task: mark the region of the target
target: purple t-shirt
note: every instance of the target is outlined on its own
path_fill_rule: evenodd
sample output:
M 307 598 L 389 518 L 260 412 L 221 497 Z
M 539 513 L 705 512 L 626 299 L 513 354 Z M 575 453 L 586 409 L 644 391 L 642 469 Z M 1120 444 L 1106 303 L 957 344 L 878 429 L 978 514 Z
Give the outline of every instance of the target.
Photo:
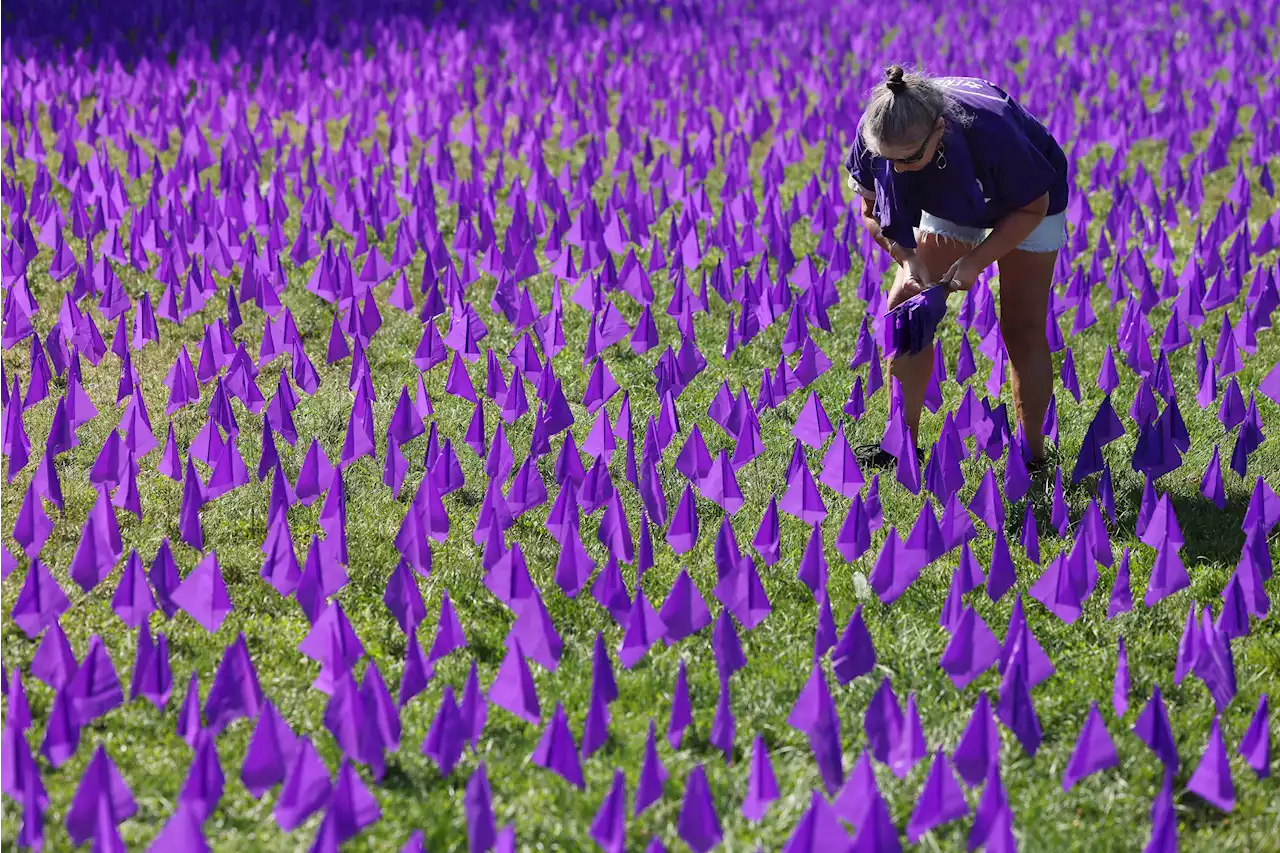
M 980 78 L 950 77 L 936 79 L 973 119 L 966 127 L 947 117 L 943 140 L 943 158 L 936 154 L 928 166 L 916 172 L 895 172 L 888 160 L 870 153 L 862 140 L 862 123 L 844 166 L 863 189 L 876 195 L 875 214 L 886 237 L 908 248 L 916 245 L 913 229 L 919 225 L 922 210 L 964 226 L 989 228 L 1013 211 L 1049 193 L 1048 215 L 1059 213 L 1066 208 L 1068 191 L 1066 156 L 1045 127 L 1002 89 Z

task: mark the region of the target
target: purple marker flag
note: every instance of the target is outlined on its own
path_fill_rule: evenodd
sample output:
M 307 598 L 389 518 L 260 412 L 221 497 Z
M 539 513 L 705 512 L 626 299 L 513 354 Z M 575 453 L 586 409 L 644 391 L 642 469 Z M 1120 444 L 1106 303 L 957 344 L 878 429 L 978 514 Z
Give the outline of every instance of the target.
M 999 736 L 987 692 L 982 690 L 974 707 L 968 723 L 952 755 L 952 764 L 964 782 L 973 788 L 981 784 L 993 768 L 998 767 Z
M 520 639 L 512 637 L 508 644 L 507 653 L 487 694 L 489 702 L 534 725 L 541 725 L 540 705 L 530 668 L 521 648 Z
M 897 829 L 894 825 L 886 803 L 878 790 L 873 790 L 873 796 L 866 812 L 865 817 L 858 825 L 858 830 L 849 853 L 900 853 L 901 847 Z
M 552 770 L 578 789 L 586 789 L 577 747 L 568 725 L 568 721 L 562 704 L 558 703 L 550 721 L 543 731 L 543 735 L 530 759 L 533 764 Z
M 481 761 L 467 783 L 464 800 L 469 853 L 483 853 L 492 849 L 497 840 L 497 828 L 492 809 L 492 801 L 485 763 Z
M 846 685 L 857 677 L 870 673 L 874 668 L 876 661 L 876 653 L 870 634 L 862 617 L 862 606 L 858 605 L 853 612 L 843 632 L 832 651 L 832 670 L 840 684 Z
M 1229 812 L 1233 810 L 1235 803 L 1235 792 L 1230 773 L 1227 754 L 1222 735 L 1219 720 L 1216 716 L 1212 724 L 1208 743 L 1196 769 L 1187 783 L 1187 789 L 1223 811 Z
M 663 796 L 664 787 L 668 774 L 657 753 L 656 724 L 650 719 L 644 755 L 639 776 L 634 804 L 634 816 L 638 816 L 649 806 Z
M 256 672 L 249 653 L 244 634 L 240 633 L 232 644 L 227 647 L 205 702 L 204 711 L 207 726 L 216 734 L 232 721 L 242 717 L 251 719 L 257 717 L 263 704 L 263 697 Z
M 1163 702 L 1159 685 L 1154 685 L 1152 697 L 1133 726 L 1133 730 L 1140 740 L 1149 747 L 1171 772 L 1176 772 L 1179 765 L 1177 750 Z
M 1062 783 L 1064 791 L 1070 790 L 1078 781 L 1090 775 L 1118 765 L 1119 760 L 1096 701 L 1091 703 L 1090 710 L 1080 732 L 1075 748 L 1067 766 Z
M 1269 699 L 1267 693 L 1260 696 L 1257 708 L 1245 733 L 1241 739 L 1238 750 L 1259 779 L 1268 778 L 1270 774 L 1271 751 L 1270 737 Z
M 923 834 L 934 827 L 968 815 L 969 809 L 963 790 L 956 780 L 954 772 L 942 749 L 935 751 L 934 761 L 908 824 L 907 831 L 909 841 L 916 844 Z
M 66 815 L 66 827 L 71 840 L 78 846 L 95 839 L 107 849 L 123 849 L 123 845 L 110 846 L 111 838 L 102 836 L 104 830 L 114 834 L 117 826 L 135 814 L 137 806 L 124 780 L 107 754 L 103 745 L 99 744 L 80 781 Z
M 799 695 L 787 720 L 788 725 L 806 733 L 809 737 L 810 746 L 824 783 L 828 791 L 837 791 L 844 784 L 844 774 L 840 741 L 840 727 L 836 707 L 827 685 L 820 661 L 815 661 L 809 679 Z
M 1177 822 L 1173 804 L 1172 785 L 1174 772 L 1166 769 L 1161 789 L 1153 802 L 1151 813 L 1152 828 L 1151 836 L 1142 853 L 1174 853 L 1178 850 L 1177 835 Z
M 722 831 L 711 794 L 703 765 L 699 764 L 691 771 L 686 784 L 686 794 L 677 822 L 677 831 L 680 838 L 686 842 L 695 853 L 706 853 L 719 844 L 722 838 Z
M 172 594 L 172 599 L 178 606 L 211 634 L 216 633 L 225 618 L 233 609 L 218 561 L 216 553 L 211 551 Z
M 625 853 L 627 807 L 626 809 L 626 781 L 624 772 L 619 769 L 615 771 L 613 784 L 602 802 L 590 827 L 590 835 L 606 853 Z
M 298 738 L 269 701 L 265 702 L 252 735 L 241 767 L 240 778 L 252 796 L 259 798 L 269 789 L 284 781 L 287 772 L 298 750 Z
M 298 738 L 298 745 L 275 807 L 276 822 L 286 832 L 291 831 L 322 807 L 329 798 L 332 786 L 328 771 L 308 737 L 303 736 Z
M 779 798 L 779 791 L 770 760 L 767 746 L 762 736 L 757 734 L 753 742 L 749 770 L 747 791 L 742 808 L 742 813 L 749 821 L 761 821 L 767 812 L 769 804 Z

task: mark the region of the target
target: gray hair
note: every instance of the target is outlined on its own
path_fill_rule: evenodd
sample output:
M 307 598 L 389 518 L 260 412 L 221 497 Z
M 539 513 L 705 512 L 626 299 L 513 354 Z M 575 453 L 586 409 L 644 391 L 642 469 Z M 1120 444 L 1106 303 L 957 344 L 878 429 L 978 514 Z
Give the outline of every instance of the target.
M 966 127 L 972 120 L 955 99 L 933 78 L 923 71 L 906 72 L 900 64 L 886 67 L 884 80 L 872 89 L 869 103 L 865 111 L 861 131 L 864 144 L 874 152 L 882 152 L 885 148 L 922 142 L 932 130 L 937 117 L 945 116 Z

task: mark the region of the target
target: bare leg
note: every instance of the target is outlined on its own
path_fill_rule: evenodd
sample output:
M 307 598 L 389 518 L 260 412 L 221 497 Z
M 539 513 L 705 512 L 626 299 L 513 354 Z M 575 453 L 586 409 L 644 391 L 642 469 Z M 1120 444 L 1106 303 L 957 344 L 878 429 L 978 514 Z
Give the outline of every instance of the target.
M 920 352 L 911 356 L 898 356 L 889 359 L 889 372 L 901 382 L 905 411 L 905 419 L 915 441 L 919 443 L 919 424 L 925 396 L 932 371 L 935 346 L 931 343 Z M 958 259 L 970 249 L 968 245 L 951 240 L 940 240 L 932 235 L 924 234 L 918 242 L 916 252 L 928 267 L 931 280 L 935 281 L 943 276 Z M 888 307 L 893 308 L 911 296 L 913 292 L 906 290 L 906 270 L 899 269 L 888 298 Z
M 1015 406 L 1033 461 L 1044 458 L 1043 420 L 1053 393 L 1053 367 L 1045 329 L 1049 296 L 1057 252 L 1038 253 L 1015 250 L 999 260 L 1001 330 L 1012 368 L 1012 388 Z

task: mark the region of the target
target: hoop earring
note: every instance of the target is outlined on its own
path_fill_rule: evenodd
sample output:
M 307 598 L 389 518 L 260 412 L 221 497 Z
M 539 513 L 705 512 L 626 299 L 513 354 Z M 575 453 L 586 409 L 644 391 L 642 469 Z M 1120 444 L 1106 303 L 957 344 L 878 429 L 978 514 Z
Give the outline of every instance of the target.
M 944 143 L 940 141 L 936 157 L 937 163 L 937 168 L 944 171 L 947 167 L 947 160 L 945 154 L 945 148 Z

